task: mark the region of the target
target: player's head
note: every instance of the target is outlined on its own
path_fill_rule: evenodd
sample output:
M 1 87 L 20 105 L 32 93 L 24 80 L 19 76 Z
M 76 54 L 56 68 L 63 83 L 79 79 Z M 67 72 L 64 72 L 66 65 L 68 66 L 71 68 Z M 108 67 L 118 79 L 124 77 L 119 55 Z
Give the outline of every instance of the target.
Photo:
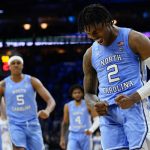
M 72 86 L 69 91 L 70 95 L 73 99 L 77 101 L 81 101 L 83 99 L 84 93 L 83 87 L 80 85 L 76 84 Z
M 80 12 L 78 20 L 78 27 L 80 32 L 86 32 L 89 38 L 99 42 L 99 44 L 108 45 L 109 39 L 111 35 L 113 24 L 113 19 L 109 11 L 103 6 L 99 4 L 92 4 L 86 7 Z
M 22 73 L 23 65 L 24 62 L 22 57 L 18 56 L 14 56 L 10 57 L 10 58 L 8 62 L 9 68 L 10 68 L 11 74 L 16 74 L 14 75 L 21 74 Z

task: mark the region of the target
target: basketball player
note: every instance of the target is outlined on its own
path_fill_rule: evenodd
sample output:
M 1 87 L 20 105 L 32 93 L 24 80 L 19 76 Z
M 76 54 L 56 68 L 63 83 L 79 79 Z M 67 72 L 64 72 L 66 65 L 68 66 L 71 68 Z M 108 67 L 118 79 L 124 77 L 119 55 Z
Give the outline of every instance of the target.
M 41 128 L 38 120 L 38 116 L 43 119 L 45 119 L 49 117 L 49 115 L 53 110 L 55 106 L 55 102 L 52 96 L 38 79 L 29 75 L 25 74 L 22 73 L 23 65 L 24 63 L 22 57 L 18 56 L 13 56 L 9 59 L 8 64 L 10 69 L 11 75 L 6 78 L 0 82 L 0 95 L 5 97 L 4 98 L 6 103 L 6 110 L 7 114 L 10 133 L 11 140 L 13 144 L 13 149 L 16 150 L 42 150 L 44 149 L 43 145 L 43 141 L 42 137 Z M 47 105 L 46 109 L 42 110 L 40 110 L 37 114 L 37 107 L 35 99 L 36 97 L 36 92 L 40 95 L 47 104 Z
M 2 150 L 12 150 L 12 144 L 10 138 L 9 129 L 8 128 L 8 124 L 5 108 L 5 104 L 3 96 L 1 100 L 0 111 L 0 127 L 2 139 Z
M 147 134 L 147 126 L 145 116 L 143 112 L 142 102 L 140 100 L 150 95 L 150 82 L 143 86 L 142 80 L 141 69 L 141 61 L 145 61 L 145 62 L 150 68 L 150 43 L 149 39 L 142 34 L 138 32 L 128 28 L 124 28 L 120 27 L 114 25 L 112 16 L 108 10 L 104 7 L 99 4 L 93 4 L 84 8 L 80 13 L 78 23 L 80 31 L 86 32 L 88 37 L 94 40 L 93 44 L 86 52 L 83 59 L 84 81 L 85 95 L 85 99 L 90 101 L 93 105 L 100 116 L 100 122 L 101 138 L 102 146 L 104 150 L 137 149 L 141 149 L 144 141 Z M 98 81 L 99 83 L 99 93 L 97 97 L 97 91 Z M 125 108 L 129 105 L 133 105 L 128 109 L 122 109 L 119 107 Z M 116 99 L 118 105 L 116 104 L 115 99 L 119 94 L 123 94 Z M 128 101 L 128 104 L 125 104 L 125 101 Z
M 61 128 L 61 136 L 60 145 L 62 149 L 65 149 L 66 147 L 65 137 L 69 124 L 69 132 L 68 139 L 67 150 L 92 150 L 91 136 L 94 131 L 99 127 L 99 118 L 97 115 L 97 113 L 89 108 L 86 103 L 85 100 L 82 99 L 83 97 L 84 92 L 82 86 L 78 85 L 73 85 L 70 89 L 70 95 L 72 96 L 73 100 L 66 104 L 65 103 L 64 109 L 64 113 L 63 120 Z M 91 116 L 93 117 L 93 123 L 91 126 Z

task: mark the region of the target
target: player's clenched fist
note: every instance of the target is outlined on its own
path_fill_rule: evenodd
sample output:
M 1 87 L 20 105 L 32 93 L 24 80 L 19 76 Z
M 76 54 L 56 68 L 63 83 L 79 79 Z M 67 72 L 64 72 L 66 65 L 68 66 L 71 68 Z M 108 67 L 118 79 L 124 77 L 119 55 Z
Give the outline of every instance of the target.
M 49 117 L 49 113 L 45 110 L 41 110 L 38 112 L 38 116 L 42 119 L 47 119 Z
M 129 108 L 134 105 L 134 102 L 129 96 L 125 95 L 118 95 L 115 99 L 116 103 L 123 109 L 125 109 Z
M 66 147 L 65 139 L 61 139 L 59 146 L 60 144 L 60 146 L 63 150 L 67 148 Z
M 85 132 L 86 135 L 92 135 L 93 131 L 92 133 L 89 129 L 86 129 Z
M 100 115 L 99 116 L 107 115 L 108 109 L 108 103 L 104 101 L 99 101 L 101 102 L 97 102 L 94 107 L 95 107 L 96 112 Z

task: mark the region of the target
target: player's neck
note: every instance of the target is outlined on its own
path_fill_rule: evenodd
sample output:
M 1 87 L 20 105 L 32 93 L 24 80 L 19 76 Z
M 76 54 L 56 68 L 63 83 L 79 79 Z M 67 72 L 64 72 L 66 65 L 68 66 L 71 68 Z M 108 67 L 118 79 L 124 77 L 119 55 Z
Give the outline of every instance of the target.
M 110 41 L 110 44 L 113 43 L 113 42 L 117 37 L 119 33 L 119 27 L 118 27 L 114 25 L 114 26 L 111 27 L 112 33 Z
M 81 104 L 82 100 L 78 101 L 75 100 L 76 107 L 77 106 L 79 106 Z
M 20 75 L 11 75 L 11 79 L 15 82 L 20 82 L 24 77 L 24 75 L 22 74 L 18 74 Z

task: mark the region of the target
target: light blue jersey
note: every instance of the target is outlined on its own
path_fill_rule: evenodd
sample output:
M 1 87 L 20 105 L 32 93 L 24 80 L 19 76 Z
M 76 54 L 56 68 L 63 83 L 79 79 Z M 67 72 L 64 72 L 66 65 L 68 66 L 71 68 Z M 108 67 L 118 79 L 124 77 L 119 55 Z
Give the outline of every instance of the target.
M 137 91 L 143 84 L 142 79 L 142 73 L 141 64 L 139 56 L 133 53 L 129 46 L 129 34 L 132 29 L 124 28 L 119 28 L 118 36 L 116 38 L 110 46 L 105 46 L 101 45 L 96 42 L 93 43 L 92 48 L 92 67 L 96 70 L 99 83 L 99 99 L 102 101 L 107 101 L 109 105 L 108 110 L 108 114 L 100 117 L 101 142 L 102 144 L 103 150 L 115 150 L 122 149 L 126 148 L 132 150 L 139 149 L 141 148 L 147 134 L 147 126 L 142 104 L 141 102 L 134 104 L 131 108 L 127 109 L 121 109 L 115 102 L 115 98 L 120 94 L 130 95 Z
M 24 75 L 24 78 L 19 82 L 15 82 L 11 80 L 10 76 L 6 78 L 5 79 L 5 91 L 4 95 L 6 103 L 6 111 L 8 118 L 10 137 L 13 144 L 18 147 L 23 147 L 27 150 L 43 150 L 44 148 L 43 140 L 42 135 L 41 129 L 37 115 L 37 106 L 35 98 L 36 97 L 36 93 L 32 86 L 31 81 L 31 76 L 27 75 Z
M 89 112 L 87 108 L 86 102 L 83 100 L 82 99 L 81 104 L 82 105 L 76 106 L 75 101 L 72 101 L 68 103 L 69 115 L 69 131 L 78 132 L 83 132 L 91 126 L 91 118 Z
M 37 118 L 37 105 L 35 100 L 36 94 L 34 89 L 33 88 L 31 84 L 31 77 L 28 75 L 24 75 L 24 79 L 20 82 L 17 82 L 17 83 L 11 80 L 10 76 L 6 78 L 5 79 L 5 91 L 4 95 L 6 103 L 6 110 L 9 121 L 12 121 L 18 123 L 24 122 Z
M 110 105 L 115 103 L 114 99 L 118 94 L 122 94 L 123 93 L 129 95 L 134 92 L 142 86 L 143 84 L 141 80 L 142 76 L 141 75 L 141 65 L 139 61 L 139 57 L 133 53 L 128 44 L 128 37 L 130 30 L 131 29 L 125 28 L 119 28 L 119 32 L 117 37 L 114 41 L 110 46 L 105 46 L 101 45 L 96 42 L 93 43 L 92 48 L 92 64 L 97 73 L 98 79 L 100 84 L 99 87 L 99 96 L 100 100 L 104 100 L 108 102 Z
M 92 145 L 91 142 L 91 136 L 89 136 L 84 133 L 85 129 L 89 129 L 89 128 L 91 125 L 91 118 L 89 113 L 88 110 L 86 103 L 84 100 L 82 100 L 80 105 L 78 106 L 77 107 L 74 100 L 68 103 L 69 115 L 69 134 L 68 139 L 67 150 L 91 150 Z

